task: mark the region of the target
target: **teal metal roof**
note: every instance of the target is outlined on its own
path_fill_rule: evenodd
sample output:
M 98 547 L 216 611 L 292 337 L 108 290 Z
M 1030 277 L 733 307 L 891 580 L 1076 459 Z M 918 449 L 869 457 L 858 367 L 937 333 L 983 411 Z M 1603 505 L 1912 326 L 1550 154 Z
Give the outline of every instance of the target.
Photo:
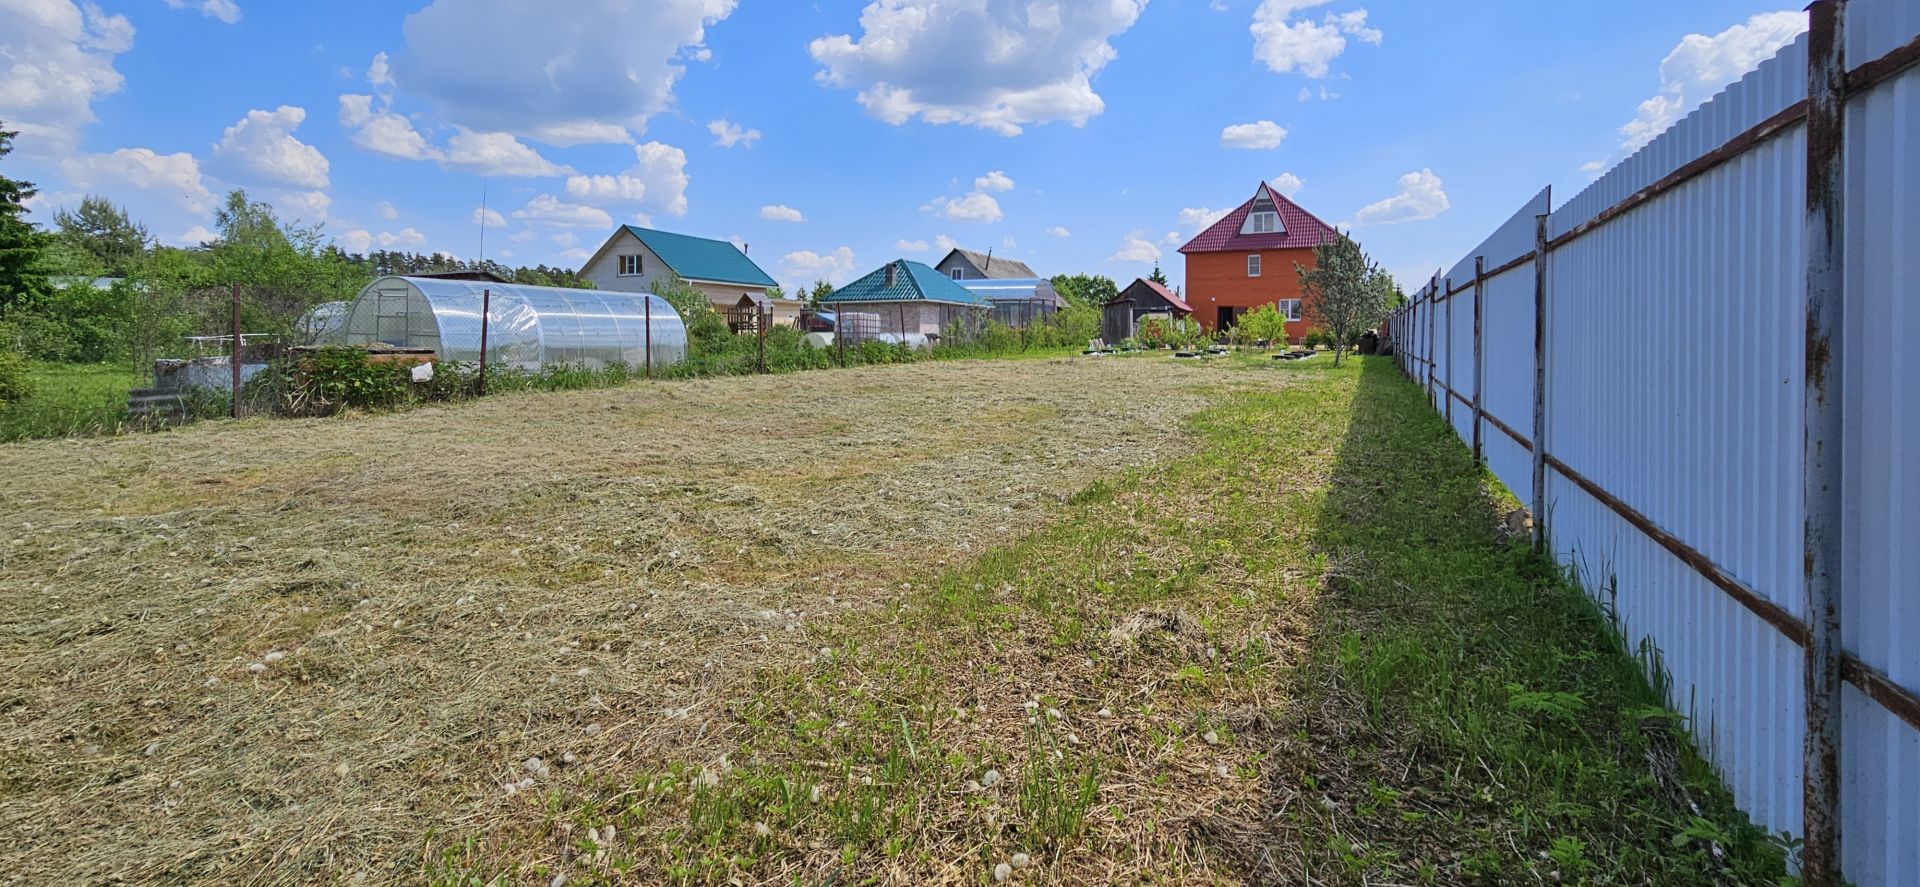
M 628 225 L 624 228 L 640 240 L 680 277 L 690 280 L 736 283 L 771 288 L 776 282 L 732 243 Z
M 987 299 L 964 288 L 947 276 L 922 263 L 901 259 L 883 266 L 823 298 L 821 302 L 850 302 L 923 301 L 983 307 L 992 306 Z M 895 270 L 893 284 L 889 287 L 886 274 L 890 268 Z

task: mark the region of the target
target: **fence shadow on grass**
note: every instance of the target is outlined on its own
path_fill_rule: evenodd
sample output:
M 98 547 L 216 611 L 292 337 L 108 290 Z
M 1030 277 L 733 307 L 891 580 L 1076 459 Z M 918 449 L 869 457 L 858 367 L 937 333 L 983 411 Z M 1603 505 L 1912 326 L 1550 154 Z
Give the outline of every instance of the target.
M 1341 883 L 1384 878 L 1413 882 L 1773 883 L 1783 872 L 1780 853 L 1738 813 L 1598 609 L 1520 541 L 1504 539 L 1481 471 L 1417 386 L 1401 378 L 1388 358 L 1362 358 L 1348 422 L 1312 543 L 1328 558 L 1323 596 L 1311 634 L 1310 659 L 1299 671 L 1297 728 L 1281 741 L 1268 788 L 1270 846 L 1301 848 L 1301 858 L 1264 859 L 1247 874 L 1256 883 Z

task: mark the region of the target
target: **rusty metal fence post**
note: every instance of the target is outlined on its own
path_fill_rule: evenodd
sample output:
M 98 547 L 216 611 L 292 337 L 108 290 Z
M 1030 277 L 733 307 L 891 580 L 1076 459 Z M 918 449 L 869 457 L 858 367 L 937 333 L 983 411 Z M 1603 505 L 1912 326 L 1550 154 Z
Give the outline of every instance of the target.
M 232 321 L 230 360 L 231 380 L 230 403 L 230 418 L 240 418 L 240 403 L 243 384 L 242 371 L 242 357 L 243 335 L 242 330 L 240 285 L 235 283 L 231 285 L 231 323 Z
M 1841 858 L 1840 791 L 1842 645 L 1840 612 L 1843 584 L 1843 490 L 1845 278 L 1844 134 L 1846 93 L 1845 0 L 1818 0 L 1810 6 L 1806 191 L 1804 440 L 1802 457 L 1804 506 L 1803 553 L 1808 636 L 1805 675 L 1807 725 L 1804 749 L 1802 883 L 1811 887 L 1836 887 L 1844 883 Z
M 1454 383 L 1457 377 L 1454 350 L 1454 329 L 1452 287 L 1451 277 L 1445 279 L 1445 285 L 1441 292 L 1445 300 L 1446 329 L 1445 354 L 1448 360 L 1448 368 L 1444 382 L 1445 390 L 1442 394 L 1444 401 L 1444 414 L 1450 430 L 1453 426 Z
M 1484 297 L 1485 263 L 1484 256 L 1476 256 L 1473 296 L 1473 376 L 1475 385 L 1473 403 L 1472 449 L 1476 464 L 1484 466 L 1486 462 L 1483 443 L 1484 407 L 1484 352 L 1482 340 L 1482 326 L 1484 315 Z
M 1531 486 L 1531 509 L 1533 516 L 1532 546 L 1535 553 L 1545 553 L 1547 545 L 1547 531 L 1546 478 L 1547 464 L 1546 357 L 1548 328 L 1546 320 L 1549 247 L 1548 226 L 1551 215 L 1536 216 L 1536 238 L 1534 260 L 1533 403 Z
M 650 379 L 652 371 L 651 322 L 654 296 L 648 294 L 642 296 L 644 308 L 643 322 L 644 326 L 644 377 Z
M 490 289 L 483 289 L 483 303 L 481 317 L 478 372 L 476 389 L 478 396 L 485 396 L 487 385 L 488 347 L 488 340 L 490 320 Z
M 765 357 L 765 348 L 767 328 L 772 316 L 771 309 L 756 309 L 756 327 L 758 359 L 757 358 L 758 373 L 763 374 L 768 373 Z

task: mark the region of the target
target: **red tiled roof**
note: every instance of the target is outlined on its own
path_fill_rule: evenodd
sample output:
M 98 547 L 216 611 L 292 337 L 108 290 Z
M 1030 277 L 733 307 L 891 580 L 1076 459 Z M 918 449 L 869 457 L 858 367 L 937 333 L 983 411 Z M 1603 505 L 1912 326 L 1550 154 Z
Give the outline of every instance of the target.
M 1170 291 L 1164 286 L 1150 279 L 1140 278 L 1140 282 L 1144 283 L 1176 308 L 1191 314 L 1192 310 L 1181 298 Z
M 1165 300 L 1171 307 L 1189 314 L 1193 313 L 1192 308 L 1182 299 L 1162 285 L 1147 278 L 1136 278 L 1136 280 L 1103 305 L 1110 305 L 1129 300 L 1127 294 L 1137 285 L 1144 285 Z
M 1179 249 L 1182 254 L 1230 251 L 1311 248 L 1331 241 L 1336 233 L 1332 227 L 1263 183 L 1253 197 Z M 1259 199 L 1262 191 L 1270 196 L 1281 217 L 1283 232 L 1241 235 L 1240 231 L 1255 202 Z

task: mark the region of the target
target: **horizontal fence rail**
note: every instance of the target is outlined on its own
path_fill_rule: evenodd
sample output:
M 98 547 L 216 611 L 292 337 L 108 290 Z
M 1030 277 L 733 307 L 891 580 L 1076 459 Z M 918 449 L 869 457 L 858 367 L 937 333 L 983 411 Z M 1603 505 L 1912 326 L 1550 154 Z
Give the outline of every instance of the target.
M 1571 568 L 1656 670 L 1741 806 L 1766 829 L 1805 837 L 1799 861 L 1807 884 L 1920 884 L 1920 567 L 1920 384 L 1902 350 L 1920 334 L 1920 4 L 1899 0 L 1819 0 L 1806 34 L 1559 207 L 1543 190 L 1453 268 L 1438 272 L 1387 324 L 1398 368 L 1427 389 L 1434 408 L 1534 515 L 1535 545 Z

